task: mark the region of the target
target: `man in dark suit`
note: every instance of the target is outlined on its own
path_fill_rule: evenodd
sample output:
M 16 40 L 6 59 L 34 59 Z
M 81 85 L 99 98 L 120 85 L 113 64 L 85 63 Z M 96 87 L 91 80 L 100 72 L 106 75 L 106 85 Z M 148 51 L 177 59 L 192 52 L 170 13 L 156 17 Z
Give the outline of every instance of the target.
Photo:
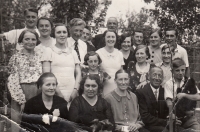
M 137 90 L 136 94 L 138 98 L 139 104 L 139 108 L 142 120 L 145 124 L 146 129 L 147 129 L 152 132 L 157 132 L 168 131 L 165 129 L 168 123 L 168 121 L 167 117 L 169 113 L 169 111 L 166 103 L 164 97 L 164 88 L 161 87 L 161 85 L 163 78 L 163 72 L 161 68 L 157 67 L 154 67 L 150 69 L 149 78 L 150 79 L 150 83 L 147 84 L 142 88 L 138 90 Z
M 107 30 L 109 31 L 113 31 L 117 33 L 118 23 L 118 21 L 116 17 L 111 17 L 109 18 L 108 18 L 107 23 L 106 27 L 107 25 Z M 92 42 L 96 48 L 96 50 L 97 50 L 105 46 L 104 38 L 103 34 L 100 34 L 96 35 L 92 41 Z M 118 41 L 115 45 L 115 48 L 119 49 L 119 46 Z M 118 37 L 119 39 L 119 36 Z

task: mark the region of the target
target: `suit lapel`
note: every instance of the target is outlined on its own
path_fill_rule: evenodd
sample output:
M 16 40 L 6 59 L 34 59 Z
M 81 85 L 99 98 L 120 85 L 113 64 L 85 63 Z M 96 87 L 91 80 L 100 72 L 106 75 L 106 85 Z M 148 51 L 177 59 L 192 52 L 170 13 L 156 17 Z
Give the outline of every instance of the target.
M 154 94 L 151 88 L 150 84 L 148 84 L 147 91 L 148 94 L 151 100 L 156 102 L 156 99 Z

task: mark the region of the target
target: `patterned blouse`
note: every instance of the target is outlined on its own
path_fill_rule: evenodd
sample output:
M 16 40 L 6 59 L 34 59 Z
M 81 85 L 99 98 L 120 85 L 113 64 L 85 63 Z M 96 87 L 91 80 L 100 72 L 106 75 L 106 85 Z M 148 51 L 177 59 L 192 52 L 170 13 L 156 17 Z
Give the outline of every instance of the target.
M 10 76 L 8 78 L 8 88 L 10 92 L 12 99 L 21 104 L 26 102 L 25 100 L 25 96 L 20 85 L 22 83 L 33 83 L 37 82 L 38 79 L 42 73 L 42 65 L 40 61 L 40 56 L 36 53 L 34 53 L 33 57 L 29 57 L 25 52 L 24 54 L 24 50 L 21 50 L 13 55 L 9 61 L 9 65 L 8 63 L 9 68 L 9 72 Z

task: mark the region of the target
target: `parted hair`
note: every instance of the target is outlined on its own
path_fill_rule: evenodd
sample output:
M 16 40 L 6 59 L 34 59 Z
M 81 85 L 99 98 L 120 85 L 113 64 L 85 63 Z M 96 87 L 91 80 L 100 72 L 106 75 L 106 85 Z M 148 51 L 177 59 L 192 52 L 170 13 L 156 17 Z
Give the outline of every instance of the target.
M 66 25 L 62 23 L 56 23 L 54 27 L 52 29 L 51 37 L 55 38 L 55 31 L 56 27 L 60 26 L 64 26 L 67 30 L 68 35 L 69 37 L 69 31 Z
M 134 60 L 136 60 L 137 62 L 136 56 L 136 52 L 140 49 L 145 48 L 145 52 L 147 56 L 147 60 L 148 59 L 150 58 L 150 54 L 148 46 L 144 45 L 138 45 L 134 51 L 133 56 Z
M 100 65 L 102 62 L 102 61 L 99 55 L 97 55 L 99 54 L 94 51 L 91 51 L 87 53 L 84 58 L 84 65 L 88 65 L 87 61 L 88 61 L 90 56 L 95 56 L 96 55 L 98 59 Z
M 31 7 L 24 10 L 24 17 L 26 15 L 28 11 L 36 13 L 38 16 L 38 9 Z
M 175 58 L 172 62 L 172 67 L 176 69 L 177 68 L 183 65 L 186 65 L 184 61 L 180 58 Z
M 129 77 L 130 77 L 128 72 L 126 70 L 122 69 L 118 70 L 115 74 L 115 79 L 119 78 L 116 76 L 121 73 L 127 73 Z
M 56 80 L 56 85 L 58 85 L 57 79 L 54 74 L 50 72 L 45 72 L 47 73 L 43 73 L 39 78 L 37 81 L 37 88 L 39 89 L 44 83 L 45 78 L 52 77 L 54 77 Z
M 53 23 L 51 19 L 46 17 L 40 17 L 37 22 L 37 27 L 38 29 L 40 20 L 45 20 L 49 21 L 49 22 L 51 26 L 52 29 L 53 27 Z
M 86 24 L 85 21 L 79 18 L 76 18 L 72 19 L 69 23 L 70 28 L 71 27 L 75 26 L 79 26 L 83 25 L 85 28 Z
M 22 42 L 24 38 L 25 33 L 29 32 L 34 34 L 36 37 L 37 42 L 36 45 L 40 44 L 39 36 L 37 32 L 34 30 L 27 29 L 23 31 L 22 32 L 19 37 L 18 39 L 18 43 L 22 43 Z

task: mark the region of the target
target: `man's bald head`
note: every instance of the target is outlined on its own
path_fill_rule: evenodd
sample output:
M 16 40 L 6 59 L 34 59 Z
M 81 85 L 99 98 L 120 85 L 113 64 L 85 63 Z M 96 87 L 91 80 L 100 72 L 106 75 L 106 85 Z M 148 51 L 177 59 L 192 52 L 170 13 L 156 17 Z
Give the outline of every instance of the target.
M 118 26 L 118 21 L 116 17 L 109 17 L 107 21 L 107 27 L 109 31 L 115 31 L 116 33 Z

